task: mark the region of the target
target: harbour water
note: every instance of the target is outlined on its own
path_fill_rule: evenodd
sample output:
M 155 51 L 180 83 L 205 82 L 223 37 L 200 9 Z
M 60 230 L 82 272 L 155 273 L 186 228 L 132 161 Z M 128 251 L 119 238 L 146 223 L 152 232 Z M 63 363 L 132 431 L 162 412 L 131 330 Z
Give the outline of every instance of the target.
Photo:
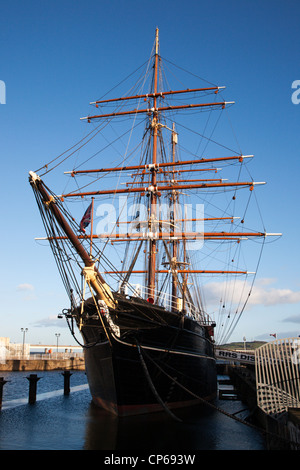
M 37 384 L 37 401 L 30 405 L 28 401 L 29 382 L 26 378 L 30 374 L 25 372 L 4 372 L 0 375 L 8 382 L 4 385 L 2 408 L 0 415 L 0 450 L 99 450 L 106 451 L 111 450 L 121 452 L 128 450 L 160 452 L 168 450 L 176 451 L 221 450 L 262 450 L 266 449 L 263 435 L 258 431 L 223 414 L 219 411 L 208 407 L 195 409 L 192 415 L 183 410 L 174 412 L 182 421 L 176 421 L 169 416 L 165 412 L 119 419 L 96 407 L 92 403 L 85 372 L 81 371 L 73 371 L 70 380 L 70 395 L 64 396 L 64 380 L 61 371 L 41 372 L 37 374 L 40 379 Z M 244 404 L 238 400 L 217 400 L 216 405 L 227 412 L 246 419 L 249 412 Z

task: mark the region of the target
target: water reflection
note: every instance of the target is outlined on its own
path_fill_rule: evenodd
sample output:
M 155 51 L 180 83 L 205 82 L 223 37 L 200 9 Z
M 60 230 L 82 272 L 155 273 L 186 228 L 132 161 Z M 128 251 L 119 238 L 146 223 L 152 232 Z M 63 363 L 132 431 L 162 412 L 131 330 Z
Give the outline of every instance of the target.
M 214 409 L 206 407 L 195 407 L 191 410 L 180 410 L 175 413 L 183 422 L 178 422 L 174 420 L 164 412 L 123 418 L 117 418 L 91 404 L 88 413 L 84 449 L 89 450 L 124 450 L 128 449 L 145 450 L 205 450 L 264 449 L 264 442 L 260 433 L 246 426 L 231 419 Z M 238 411 L 246 407 L 240 402 L 225 404 L 226 408 L 234 408 Z
M 27 450 L 98 450 L 109 451 L 144 450 L 154 452 L 166 449 L 180 451 L 185 449 L 190 451 L 203 450 L 260 450 L 266 448 L 262 435 L 257 431 L 229 418 L 215 409 L 207 407 L 195 407 L 189 410 L 175 410 L 174 414 L 183 421 L 177 422 L 164 412 L 123 418 L 118 418 L 92 404 L 84 372 L 73 373 L 71 380 L 71 392 L 69 396 L 63 396 L 63 379 L 60 372 L 52 373 L 43 372 L 42 378 L 39 382 L 37 400 L 34 405 L 28 405 L 28 383 L 23 373 L 6 374 L 10 382 L 5 386 L 3 408 L 0 414 L 0 450 L 14 449 Z M 238 400 L 217 400 L 215 404 L 227 412 L 233 414 L 245 409 L 245 405 Z M 237 416 L 245 418 L 247 411 Z

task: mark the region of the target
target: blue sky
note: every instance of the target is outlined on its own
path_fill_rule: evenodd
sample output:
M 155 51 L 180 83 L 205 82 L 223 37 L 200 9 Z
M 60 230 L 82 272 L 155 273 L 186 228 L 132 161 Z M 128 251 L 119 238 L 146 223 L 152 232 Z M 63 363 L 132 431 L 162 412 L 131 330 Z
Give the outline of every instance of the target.
M 268 232 L 283 232 L 281 240 L 267 245 L 257 278 L 256 299 L 245 314 L 231 340 L 270 339 L 269 333 L 277 333 L 278 337 L 296 336 L 300 335 L 299 212 L 299 132 L 300 106 L 292 103 L 292 82 L 300 79 L 299 63 L 300 37 L 300 3 L 296 0 L 235 0 L 207 2 L 195 1 L 136 1 L 54 0 L 26 1 L 12 0 L 0 4 L 0 79 L 6 84 L 6 104 L 0 104 L 1 196 L 1 285 L 0 336 L 9 336 L 12 342 L 22 342 L 21 328 L 29 328 L 26 339 L 30 343 L 56 343 L 55 333 L 61 333 L 60 342 L 71 345 L 72 339 L 62 320 L 57 324 L 55 318 L 68 301 L 56 270 L 50 250 L 36 243 L 34 237 L 43 235 L 43 229 L 28 180 L 28 171 L 35 169 L 59 154 L 83 136 L 83 125 L 79 118 L 89 113 L 89 102 L 99 97 L 114 84 L 148 59 L 154 39 L 155 28 L 159 26 L 162 55 L 212 82 L 226 86 L 226 95 L 236 103 L 230 110 L 235 133 L 245 154 L 255 154 L 250 171 L 260 181 L 268 181 L 260 196 L 260 205 Z

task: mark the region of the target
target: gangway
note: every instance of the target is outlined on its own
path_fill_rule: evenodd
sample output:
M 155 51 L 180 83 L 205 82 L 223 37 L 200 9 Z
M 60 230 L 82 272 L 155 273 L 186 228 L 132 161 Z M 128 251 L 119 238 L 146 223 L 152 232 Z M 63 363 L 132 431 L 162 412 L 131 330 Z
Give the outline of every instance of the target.
M 215 356 L 217 360 L 231 362 L 237 362 L 243 364 L 255 364 L 255 355 L 254 350 L 228 350 L 220 348 L 216 348 L 215 351 Z

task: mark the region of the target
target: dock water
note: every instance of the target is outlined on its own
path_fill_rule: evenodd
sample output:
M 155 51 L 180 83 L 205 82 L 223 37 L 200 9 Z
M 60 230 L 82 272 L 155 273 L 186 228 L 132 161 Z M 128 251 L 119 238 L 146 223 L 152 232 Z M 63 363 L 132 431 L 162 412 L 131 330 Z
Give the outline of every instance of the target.
M 170 450 L 175 452 L 209 450 L 262 450 L 266 449 L 264 438 L 260 432 L 231 419 L 217 410 L 218 406 L 231 415 L 244 410 L 239 416 L 247 418 L 249 411 L 240 400 L 216 400 L 216 409 L 203 406 L 193 408 L 192 412 L 187 410 L 176 410 L 176 414 L 182 422 L 175 421 L 164 412 L 130 417 L 120 419 L 93 405 L 84 371 L 71 371 L 69 396 L 64 394 L 64 382 L 63 371 L 40 371 L 36 374 L 40 379 L 37 384 L 36 402 L 30 405 L 28 401 L 28 372 L 15 371 L 1 373 L 6 381 L 3 390 L 3 403 L 0 415 L 0 450 L 115 450 L 121 452 L 132 449 L 156 452 Z
M 196 408 L 191 417 L 186 410 L 176 410 L 176 414 L 183 422 L 178 423 L 169 418 L 165 412 L 132 417 L 120 420 L 101 409 L 95 407 L 92 403 L 84 368 L 76 370 L 77 364 L 46 363 L 37 371 L 37 362 L 26 361 L 17 365 L 17 370 L 1 371 L 0 376 L 3 382 L 2 389 L 2 409 L 0 413 L 0 449 L 99 449 L 112 449 L 131 448 L 131 438 L 138 449 L 147 449 L 149 437 L 156 442 L 159 435 L 162 441 L 156 445 L 160 448 L 177 442 L 178 447 L 213 450 L 281 450 L 300 449 L 300 414 L 298 409 L 289 409 L 287 421 L 280 423 L 263 413 L 257 406 L 255 376 L 253 368 L 233 366 L 219 368 L 218 383 L 218 396 L 213 407 L 204 406 Z M 65 438 L 60 441 L 59 437 L 64 431 L 64 423 L 81 421 L 77 435 L 72 437 L 72 443 Z M 38 432 L 44 420 L 48 421 L 52 415 L 54 422 L 50 424 L 50 429 L 56 428 L 55 433 L 44 441 Z M 28 392 L 29 376 L 36 376 L 36 399 L 30 404 Z M 69 393 L 66 393 L 66 370 L 70 370 L 68 377 Z M 31 431 L 25 440 L 23 425 Z M 143 440 L 145 428 L 148 439 Z M 177 428 L 180 438 L 173 434 Z M 98 435 L 102 436 L 102 442 L 98 440 Z M 75 369 L 67 368 L 75 364 Z M 235 416 L 239 418 L 240 422 L 235 420 Z M 48 415 L 46 420 L 44 413 Z

